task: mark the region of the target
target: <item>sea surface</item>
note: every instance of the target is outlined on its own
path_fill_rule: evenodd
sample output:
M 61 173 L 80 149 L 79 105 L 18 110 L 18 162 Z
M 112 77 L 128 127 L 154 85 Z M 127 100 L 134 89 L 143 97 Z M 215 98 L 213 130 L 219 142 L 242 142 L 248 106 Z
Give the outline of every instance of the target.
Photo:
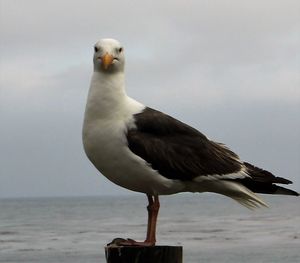
M 300 198 L 294 197 L 278 196 L 274 197 L 264 196 L 270 207 L 253 211 L 246 209 L 228 198 L 209 194 L 180 194 L 172 196 L 162 197 L 157 232 L 158 245 L 180 245 L 184 248 L 184 263 L 198 263 L 209 262 L 236 263 L 241 262 L 300 263 Z M 55 198 L 7 199 L 0 199 L 0 263 L 20 262 L 25 263 L 105 263 L 104 246 L 115 237 L 128 237 L 138 240 L 143 240 L 146 228 L 146 198 L 143 194 L 134 196 Z

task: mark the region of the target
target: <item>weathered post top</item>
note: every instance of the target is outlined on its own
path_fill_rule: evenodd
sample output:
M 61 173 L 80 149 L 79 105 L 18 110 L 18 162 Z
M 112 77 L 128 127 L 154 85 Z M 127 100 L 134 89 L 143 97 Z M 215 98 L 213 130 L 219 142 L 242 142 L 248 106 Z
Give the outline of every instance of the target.
M 182 246 L 123 246 L 105 246 L 105 252 L 107 263 L 132 263 L 130 262 L 139 263 L 183 263 L 182 256 L 182 250 L 183 252 Z

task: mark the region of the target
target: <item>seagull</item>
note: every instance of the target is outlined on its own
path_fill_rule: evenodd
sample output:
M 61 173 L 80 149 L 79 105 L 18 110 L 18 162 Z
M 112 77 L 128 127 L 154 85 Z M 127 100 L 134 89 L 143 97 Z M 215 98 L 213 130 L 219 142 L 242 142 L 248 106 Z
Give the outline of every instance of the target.
M 160 205 L 159 200 L 159 195 L 169 195 L 184 192 L 211 192 L 224 195 L 233 199 L 248 208 L 266 207 L 268 205 L 255 193 L 292 195 L 299 196 L 297 192 L 275 184 L 291 184 L 290 180 L 275 176 L 271 173 L 241 160 L 237 155 L 223 144 L 210 140 L 198 130 L 172 117 L 157 110 L 150 108 L 128 96 L 125 90 L 125 55 L 124 48 L 119 41 L 107 38 L 99 40 L 94 46 L 93 62 L 94 66 L 85 112 L 82 135 L 85 153 L 94 166 L 106 177 L 115 184 L 133 191 L 146 194 L 148 199 L 148 219 L 146 240 L 141 242 L 130 239 L 118 239 L 119 245 L 146 246 L 154 246 L 156 242 L 156 223 Z

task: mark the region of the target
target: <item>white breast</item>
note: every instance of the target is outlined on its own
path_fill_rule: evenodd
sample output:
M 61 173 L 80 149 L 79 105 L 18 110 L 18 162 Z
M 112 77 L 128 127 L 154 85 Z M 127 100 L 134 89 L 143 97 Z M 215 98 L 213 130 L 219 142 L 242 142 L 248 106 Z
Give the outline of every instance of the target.
M 156 171 L 151 168 L 145 161 L 130 151 L 127 145 L 126 132 L 128 128 L 134 128 L 134 121 L 132 115 L 140 112 L 146 107 L 128 97 L 127 98 L 121 109 L 114 115 L 110 115 L 109 119 L 104 118 L 85 120 L 83 131 L 83 141 L 86 154 L 94 165 L 103 175 L 116 184 L 131 190 L 151 194 L 168 194 L 175 193 L 183 189 L 183 185 L 178 181 L 168 179 L 162 176 Z

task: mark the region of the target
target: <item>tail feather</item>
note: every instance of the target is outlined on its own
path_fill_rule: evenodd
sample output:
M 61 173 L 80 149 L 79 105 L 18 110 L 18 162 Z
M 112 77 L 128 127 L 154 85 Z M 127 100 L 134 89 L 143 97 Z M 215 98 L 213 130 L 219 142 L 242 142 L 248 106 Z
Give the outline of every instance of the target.
M 253 210 L 253 209 L 261 207 L 268 207 L 268 205 L 256 194 L 240 183 L 233 181 L 225 180 L 222 180 L 218 181 L 210 182 L 211 190 L 209 191 L 221 194 L 229 197 L 233 199 L 242 205 L 248 208 Z
M 213 192 L 227 196 L 233 199 L 242 205 L 250 209 L 253 209 L 261 207 L 269 207 L 262 198 L 255 193 L 273 194 L 290 195 L 299 196 L 299 193 L 289 189 L 276 185 L 276 183 L 285 184 L 289 184 L 293 183 L 289 180 L 284 178 L 274 176 L 273 174 L 267 171 L 260 168 L 254 166 L 248 163 L 244 163 L 244 167 L 246 168 L 246 173 L 250 176 L 243 178 L 226 179 L 222 180 L 208 180 L 204 183 L 203 181 L 200 186 L 201 191 Z M 193 186 L 192 192 L 197 191 Z
M 257 208 L 265 207 L 269 207 L 268 206 L 264 201 L 263 204 L 259 203 L 256 202 L 250 199 L 239 198 L 231 197 L 233 199 L 238 202 L 238 203 L 251 210 L 253 210 Z

